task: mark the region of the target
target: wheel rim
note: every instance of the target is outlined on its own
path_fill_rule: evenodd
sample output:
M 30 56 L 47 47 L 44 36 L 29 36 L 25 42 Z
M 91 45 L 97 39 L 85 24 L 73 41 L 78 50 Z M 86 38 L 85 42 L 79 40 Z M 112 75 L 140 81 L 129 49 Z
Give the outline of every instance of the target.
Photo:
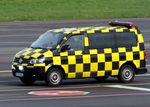
M 122 75 L 124 79 L 125 80 L 129 81 L 130 80 L 133 78 L 133 72 L 131 68 L 125 68 L 123 71 Z
M 52 72 L 50 76 L 50 80 L 52 84 L 59 84 L 61 80 L 61 76 L 58 72 L 54 71 L 55 72 Z

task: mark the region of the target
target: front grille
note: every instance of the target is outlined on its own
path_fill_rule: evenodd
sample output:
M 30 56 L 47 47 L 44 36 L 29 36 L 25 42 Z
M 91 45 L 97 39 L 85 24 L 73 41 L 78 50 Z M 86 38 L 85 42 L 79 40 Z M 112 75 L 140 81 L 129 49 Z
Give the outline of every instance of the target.
M 19 58 L 15 58 L 14 62 L 22 64 L 23 63 L 29 63 L 30 61 L 30 59 Z M 18 60 L 22 59 L 22 61 L 21 62 Z

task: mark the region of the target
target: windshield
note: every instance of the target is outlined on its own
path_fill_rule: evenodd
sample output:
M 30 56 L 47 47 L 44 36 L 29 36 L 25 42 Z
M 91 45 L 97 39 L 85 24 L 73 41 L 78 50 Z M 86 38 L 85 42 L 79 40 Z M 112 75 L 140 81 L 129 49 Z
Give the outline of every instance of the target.
M 47 48 L 51 49 L 55 48 L 58 43 L 59 43 L 63 36 L 63 34 L 61 33 L 57 33 L 49 31 L 47 31 L 47 32 L 41 35 L 36 41 L 31 44 L 31 47 L 34 48 Z

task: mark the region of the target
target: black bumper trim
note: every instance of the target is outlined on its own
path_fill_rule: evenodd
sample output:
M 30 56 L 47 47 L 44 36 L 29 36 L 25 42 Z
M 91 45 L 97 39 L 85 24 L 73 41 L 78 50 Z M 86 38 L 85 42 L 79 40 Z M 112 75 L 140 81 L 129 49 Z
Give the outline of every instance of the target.
M 136 70 L 136 74 L 143 74 L 147 73 L 147 68 L 143 67 L 145 68 L 140 68 Z

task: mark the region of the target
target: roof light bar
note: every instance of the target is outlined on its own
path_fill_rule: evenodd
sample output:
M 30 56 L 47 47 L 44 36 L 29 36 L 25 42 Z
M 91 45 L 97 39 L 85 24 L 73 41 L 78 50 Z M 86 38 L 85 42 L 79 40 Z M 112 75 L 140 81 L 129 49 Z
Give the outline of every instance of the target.
M 138 28 L 134 23 L 130 22 L 123 22 L 115 21 L 111 21 L 110 20 L 109 25 L 114 26 L 123 26 L 129 28 L 129 29 L 134 27 L 134 28 L 138 29 Z

